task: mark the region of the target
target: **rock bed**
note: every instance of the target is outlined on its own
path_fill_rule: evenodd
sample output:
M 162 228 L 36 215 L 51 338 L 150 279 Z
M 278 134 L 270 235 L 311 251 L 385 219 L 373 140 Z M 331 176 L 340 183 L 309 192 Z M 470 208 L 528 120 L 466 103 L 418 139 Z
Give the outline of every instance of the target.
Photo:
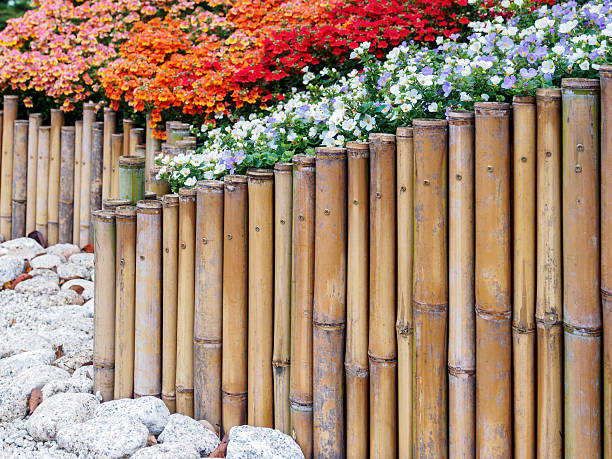
M 124 457 L 165 459 L 208 457 L 221 443 L 207 422 L 200 422 L 179 414 L 171 415 L 163 402 L 155 397 L 117 400 L 101 404 L 93 391 L 93 369 L 91 362 L 93 354 L 94 272 L 94 256 L 70 244 L 60 244 L 44 249 L 34 239 L 20 238 L 0 244 L 0 284 L 6 288 L 0 292 L 0 427 L 0 458 L 117 458 Z M 239 426 L 230 430 L 226 458 L 303 458 L 303 454 L 291 437 L 272 429 Z

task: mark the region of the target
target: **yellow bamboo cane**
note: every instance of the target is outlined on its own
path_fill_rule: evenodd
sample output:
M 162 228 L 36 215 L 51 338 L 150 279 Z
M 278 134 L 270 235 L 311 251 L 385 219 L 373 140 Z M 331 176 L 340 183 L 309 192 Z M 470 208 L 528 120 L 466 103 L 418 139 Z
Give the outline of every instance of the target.
M 14 124 L 14 147 L 12 181 L 12 214 L 11 237 L 13 239 L 26 236 L 26 214 L 27 192 L 27 180 L 28 140 L 28 132 L 29 120 L 16 120 Z
M 13 154 L 14 148 L 14 123 L 17 117 L 18 101 L 18 97 L 14 95 L 4 95 L 3 115 L 2 144 L 2 153 L 0 187 L 0 233 L 6 241 L 11 237 L 11 214 Z
M 29 114 L 28 141 L 27 164 L 27 188 L 26 221 L 26 227 L 25 229 L 26 235 L 36 230 L 36 202 L 37 198 L 36 191 L 37 186 L 38 138 L 38 130 L 42 122 L 42 115 L 39 113 Z

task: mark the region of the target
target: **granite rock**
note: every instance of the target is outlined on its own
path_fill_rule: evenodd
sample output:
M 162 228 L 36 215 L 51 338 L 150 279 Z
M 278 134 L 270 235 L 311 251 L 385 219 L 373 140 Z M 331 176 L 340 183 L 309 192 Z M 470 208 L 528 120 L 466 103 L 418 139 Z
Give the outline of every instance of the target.
M 246 425 L 232 427 L 230 431 L 226 457 L 228 459 L 304 459 L 304 455 L 296 442 L 289 436 L 277 430 L 263 427 L 254 427 Z
M 189 417 L 179 414 L 172 414 L 169 418 L 168 422 L 163 431 L 158 438 L 158 442 L 163 443 L 174 442 L 185 443 L 193 445 L 201 455 L 208 455 L 216 449 L 220 442 L 218 437 L 197 421 Z

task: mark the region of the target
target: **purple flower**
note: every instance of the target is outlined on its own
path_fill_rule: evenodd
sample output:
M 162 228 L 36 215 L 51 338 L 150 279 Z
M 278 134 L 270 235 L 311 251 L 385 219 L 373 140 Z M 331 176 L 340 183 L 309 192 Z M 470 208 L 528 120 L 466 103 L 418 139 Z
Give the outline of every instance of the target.
M 528 79 L 534 78 L 537 74 L 537 70 L 533 68 L 527 69 L 523 68 L 520 70 L 520 74 L 523 78 Z
M 504 80 L 501 85 L 502 88 L 507 90 L 512 88 L 516 82 L 516 77 L 513 75 L 509 75 L 504 78 Z
M 527 56 L 527 61 L 531 64 L 535 63 L 537 60 L 536 56 L 532 53 Z
M 429 66 L 425 66 L 421 71 L 422 74 L 426 76 L 433 75 L 433 69 Z
M 514 44 L 513 40 L 506 36 L 504 36 L 498 43 L 498 47 L 501 49 L 511 49 L 514 45 Z
M 358 79 L 360 83 L 363 83 L 364 82 L 366 78 L 366 74 L 364 73 L 362 73 L 359 77 Z
M 546 46 L 537 46 L 534 52 L 535 58 L 536 56 L 539 60 L 540 59 L 544 57 L 547 56 L 548 52 L 548 50 Z
M 522 42 L 518 48 L 517 51 L 518 55 L 522 57 L 527 57 L 527 56 L 529 53 L 529 48 L 526 44 L 525 42 Z
M 452 90 L 452 85 L 448 82 L 444 82 L 442 86 L 442 88 L 444 92 L 444 97 L 448 97 L 450 94 Z
M 460 34 L 456 33 L 452 34 L 451 34 L 449 38 L 454 41 L 455 40 L 459 38 L 460 36 Z

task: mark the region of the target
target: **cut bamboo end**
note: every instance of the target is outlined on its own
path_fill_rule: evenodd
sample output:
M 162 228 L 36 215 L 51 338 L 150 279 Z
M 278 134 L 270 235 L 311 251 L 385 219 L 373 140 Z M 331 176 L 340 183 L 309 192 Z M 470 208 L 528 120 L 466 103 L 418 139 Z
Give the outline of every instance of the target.
M 26 233 L 26 210 L 27 194 L 28 131 L 30 122 L 27 120 L 16 120 L 14 123 L 14 144 L 13 148 L 14 152 L 13 158 L 12 183 L 12 225 L 11 238 L 25 237 Z
M 27 176 L 26 181 L 27 185 L 26 200 L 26 213 L 25 234 L 28 234 L 36 230 L 37 171 L 38 155 L 38 130 L 42 123 L 42 115 L 39 113 L 29 114 L 28 138 L 27 157 Z
M 123 151 L 123 133 L 111 134 L 111 186 L 110 197 L 115 198 L 119 195 L 119 159 L 122 155 Z
M 104 129 L 103 142 L 103 176 L 102 195 L 103 199 L 109 198 L 113 197 L 111 192 L 113 168 L 112 159 L 113 159 L 112 150 L 113 135 L 116 131 L 117 127 L 117 115 L 115 111 L 108 107 L 105 107 L 103 111 Z
M 36 230 L 40 232 L 46 241 L 47 236 L 47 224 L 48 216 L 47 211 L 48 193 L 48 173 L 49 151 L 49 142 L 50 126 L 40 126 L 38 132 L 38 146 L 37 151 L 38 155 L 37 168 L 37 189 L 36 212 Z
M 118 207 L 121 206 L 128 206 L 131 204 L 129 200 L 125 199 L 107 198 L 109 199 L 103 199 L 102 204 L 102 210 L 113 210 Z
M 128 200 L 133 204 L 145 198 L 145 158 L 138 156 L 121 156 L 119 159 L 119 198 Z
M 595 91 L 599 91 L 600 87 L 600 83 L 599 79 L 577 78 L 563 78 L 561 81 L 561 85 L 562 89 L 576 90 Z
M 61 150 L 59 196 L 59 243 L 73 243 L 74 217 L 74 179 L 75 157 L 75 126 L 63 126 L 61 129 Z
M 103 211 L 93 212 L 95 266 L 96 284 L 95 288 L 96 306 L 94 316 L 94 392 L 100 392 L 104 401 L 112 400 L 114 395 L 115 332 L 115 295 L 106 295 L 102 292 L 108 289 L 115 290 L 116 237 L 115 218 L 114 213 Z
M 161 169 L 161 166 L 153 166 L 149 169 L 148 182 L 150 191 L 155 193 L 158 196 L 163 196 L 167 194 L 171 193 L 170 185 L 166 180 L 160 179 L 157 177 Z

